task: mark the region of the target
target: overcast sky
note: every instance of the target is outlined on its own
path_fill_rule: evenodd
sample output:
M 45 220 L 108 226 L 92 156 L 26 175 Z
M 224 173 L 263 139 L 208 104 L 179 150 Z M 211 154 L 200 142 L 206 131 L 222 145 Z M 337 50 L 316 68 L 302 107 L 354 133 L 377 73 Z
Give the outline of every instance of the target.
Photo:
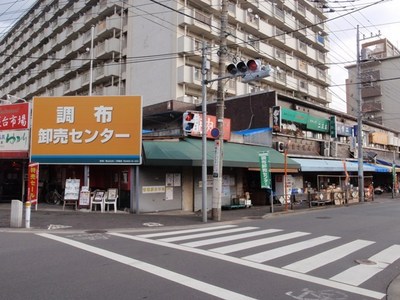
M 330 74 L 332 81 L 333 102 L 332 107 L 341 110 L 345 110 L 345 80 L 347 77 L 347 72 L 344 66 L 354 63 L 357 58 L 356 49 L 356 26 L 360 25 L 360 37 L 369 37 L 381 33 L 381 38 L 388 38 L 396 47 L 400 48 L 400 0 L 328 0 L 329 5 L 337 12 L 329 13 L 328 16 L 332 20 L 327 23 L 331 50 L 330 58 L 331 64 Z M 26 12 L 29 8 L 36 0 L 0 0 L 0 35 L 7 31 L 12 23 Z M 369 38 L 363 42 L 372 41 Z

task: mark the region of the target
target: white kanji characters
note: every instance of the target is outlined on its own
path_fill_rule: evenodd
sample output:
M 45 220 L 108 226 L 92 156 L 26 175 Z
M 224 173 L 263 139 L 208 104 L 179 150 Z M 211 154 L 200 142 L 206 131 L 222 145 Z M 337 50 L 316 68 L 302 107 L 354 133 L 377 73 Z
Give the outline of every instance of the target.
M 53 136 L 53 130 L 51 129 L 40 129 L 38 133 L 38 143 L 41 144 L 48 144 L 52 142 Z
M 64 106 L 60 107 L 57 107 L 57 111 L 56 122 L 59 123 L 74 123 L 75 107 L 71 106 Z
M 98 106 L 100 107 L 94 107 L 95 112 L 94 115 L 98 123 L 110 123 L 112 120 L 112 115 L 113 107 Z
M 54 129 L 53 134 L 53 143 L 56 144 L 60 143 L 63 144 L 67 144 L 68 142 L 68 131 L 69 130 L 60 128 L 58 129 Z

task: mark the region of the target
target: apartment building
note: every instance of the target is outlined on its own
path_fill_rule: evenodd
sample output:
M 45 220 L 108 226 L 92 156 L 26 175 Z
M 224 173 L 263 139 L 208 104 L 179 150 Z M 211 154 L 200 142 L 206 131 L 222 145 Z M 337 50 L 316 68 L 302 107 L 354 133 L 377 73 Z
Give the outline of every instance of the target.
M 386 39 L 378 39 L 362 45 L 360 68 L 360 81 L 358 80 L 357 65 L 346 66 L 348 71 L 347 90 L 347 112 L 356 117 L 358 113 L 358 103 L 359 95 L 358 87 L 360 89 L 362 102 L 362 113 L 363 119 L 380 124 L 388 128 L 400 128 L 400 121 L 398 117 L 400 113 L 400 102 L 398 98 L 400 91 L 399 81 L 400 65 L 400 51 L 395 47 Z M 361 82 L 361 86 L 359 87 L 358 82 Z
M 175 100 L 196 104 L 201 103 L 201 68 L 202 42 L 207 41 L 207 56 L 210 63 L 210 69 L 207 75 L 209 79 L 218 77 L 219 47 L 221 4 L 223 0 L 182 0 L 174 1 L 124 0 L 38 0 L 0 41 L 0 55 L 4 58 L 0 64 L 0 96 L 3 100 L 8 94 L 29 100 L 36 96 L 89 95 L 142 95 L 144 106 L 170 100 Z M 279 93 L 326 106 L 331 102 L 331 96 L 327 90 L 329 79 L 327 71 L 329 44 L 322 5 L 322 1 L 289 0 L 255 1 L 228 1 L 227 64 L 236 61 L 257 58 L 274 69 L 274 75 L 257 82 L 244 83 L 238 78 L 226 81 L 224 88 L 227 97 L 261 91 L 275 90 Z M 208 85 L 208 100 L 215 101 L 217 84 Z

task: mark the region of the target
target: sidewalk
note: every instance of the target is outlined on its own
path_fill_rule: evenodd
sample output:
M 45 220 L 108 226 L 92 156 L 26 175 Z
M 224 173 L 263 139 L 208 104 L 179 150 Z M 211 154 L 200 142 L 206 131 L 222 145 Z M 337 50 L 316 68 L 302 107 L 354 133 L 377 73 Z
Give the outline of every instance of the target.
M 204 225 L 201 212 L 167 211 L 168 212 L 145 213 L 135 214 L 123 211 L 111 212 L 91 212 L 86 209 L 81 209 L 75 210 L 70 206 L 65 207 L 64 211 L 61 205 L 52 205 L 43 203 L 39 203 L 37 212 L 32 205 L 31 215 L 30 230 L 95 230 L 120 229 L 137 229 L 161 226 L 177 226 Z M 263 218 L 271 215 L 270 210 L 270 206 L 254 206 L 250 208 L 243 208 L 227 210 L 222 210 L 221 217 L 221 222 L 244 220 L 245 219 Z M 302 203 L 286 207 L 283 205 L 274 205 L 274 215 L 281 213 L 295 213 L 299 211 L 339 207 L 334 205 L 316 206 L 309 208 L 308 203 Z M 22 224 L 22 228 L 10 228 L 11 203 L 0 203 L 0 231 L 9 230 L 18 230 L 25 229 L 25 215 Z M 376 197 L 376 201 L 382 199 L 391 198 L 391 194 L 384 194 Z M 207 224 L 220 223 L 215 221 L 209 216 Z

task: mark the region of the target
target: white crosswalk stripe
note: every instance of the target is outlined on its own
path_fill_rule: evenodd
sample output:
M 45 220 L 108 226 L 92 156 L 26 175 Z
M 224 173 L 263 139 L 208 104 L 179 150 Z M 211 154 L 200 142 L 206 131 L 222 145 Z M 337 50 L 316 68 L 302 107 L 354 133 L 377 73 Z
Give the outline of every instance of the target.
M 280 247 L 270 250 L 243 257 L 241 258 L 248 260 L 261 263 L 281 257 L 303 250 L 335 240 L 340 238 L 338 237 L 325 235 L 323 236 L 289 245 Z
M 192 229 L 180 230 L 176 231 L 172 231 L 157 233 L 147 234 L 137 235 L 140 237 L 147 238 L 151 238 L 164 236 L 177 235 L 182 234 L 199 232 L 217 230 L 228 228 L 239 227 L 236 225 L 221 225 L 223 226 L 208 227 Z
M 276 236 L 246 242 L 215 248 L 209 250 L 211 251 L 224 254 L 235 252 L 251 248 L 258 246 L 265 245 L 273 243 L 303 236 L 308 235 L 311 233 L 301 232 L 292 232 L 294 233 L 289 233 Z
M 180 236 L 160 239 L 161 241 L 168 242 L 174 242 L 186 240 L 191 239 L 200 238 L 209 236 L 222 235 L 226 234 L 239 232 L 253 230 L 258 228 L 255 227 L 244 227 L 240 228 L 229 229 L 218 231 L 214 231 L 210 233 L 201 233 L 189 235 Z
M 258 236 L 273 233 L 283 231 L 279 229 L 268 229 L 266 230 L 262 230 L 258 231 L 250 232 L 234 235 L 227 236 L 216 238 L 203 240 L 192 242 L 182 244 L 182 245 L 190 247 L 197 247 L 214 244 L 219 243 L 236 240 L 241 239 Z
M 330 279 L 335 281 L 342 282 L 356 286 L 361 284 L 375 275 L 400 258 L 400 245 L 394 245 L 367 259 L 374 264 L 361 264 L 348 269 L 330 278 Z
M 374 243 L 373 241 L 357 240 L 352 242 L 333 248 L 329 250 L 302 260 L 298 261 L 294 263 L 283 267 L 285 269 L 286 269 L 302 273 L 306 273 L 323 266 L 333 262 L 350 254 L 365 247 Z

